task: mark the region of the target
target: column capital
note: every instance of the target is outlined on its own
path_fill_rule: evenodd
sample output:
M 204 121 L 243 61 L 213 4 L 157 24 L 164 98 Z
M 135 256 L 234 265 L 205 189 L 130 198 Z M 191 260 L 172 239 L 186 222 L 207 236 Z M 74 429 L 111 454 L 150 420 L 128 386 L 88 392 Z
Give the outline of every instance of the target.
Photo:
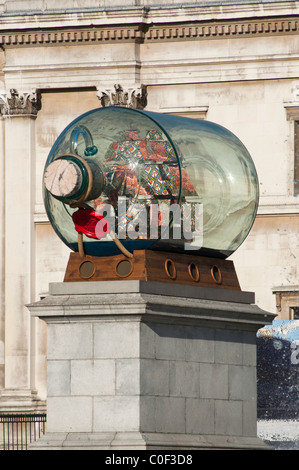
M 27 117 L 36 118 L 38 112 L 41 108 L 41 97 L 39 91 L 21 92 L 15 89 L 10 89 L 9 92 L 0 93 L 0 114 L 4 117 Z
M 141 84 L 137 84 L 124 88 L 121 84 L 116 84 L 111 88 L 97 88 L 97 95 L 103 107 L 112 106 L 122 106 L 137 109 L 144 109 L 147 103 L 147 93 L 146 86 Z

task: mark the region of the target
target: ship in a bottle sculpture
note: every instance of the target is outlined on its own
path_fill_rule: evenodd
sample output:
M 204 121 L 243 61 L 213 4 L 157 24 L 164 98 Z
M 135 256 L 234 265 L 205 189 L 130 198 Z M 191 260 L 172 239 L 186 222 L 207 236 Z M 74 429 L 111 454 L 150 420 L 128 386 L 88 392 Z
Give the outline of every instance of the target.
M 46 163 L 43 176 L 44 202 L 48 217 L 56 233 L 71 250 L 64 281 L 88 281 L 134 279 L 170 282 L 222 288 L 240 289 L 232 261 L 226 259 L 245 241 L 255 219 L 258 205 L 258 178 L 252 158 L 240 140 L 229 131 L 216 123 L 114 106 L 95 109 L 80 116 L 66 127 L 53 145 Z

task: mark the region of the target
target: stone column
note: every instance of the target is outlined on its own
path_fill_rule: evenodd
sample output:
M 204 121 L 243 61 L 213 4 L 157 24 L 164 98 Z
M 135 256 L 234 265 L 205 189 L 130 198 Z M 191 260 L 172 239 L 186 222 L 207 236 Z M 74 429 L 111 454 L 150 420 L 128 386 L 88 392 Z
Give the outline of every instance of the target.
M 0 110 L 2 118 L 4 171 L 1 183 L 3 193 L 2 218 L 3 233 L 2 246 L 2 270 L 3 274 L 2 293 L 4 300 L 5 309 L 2 313 L 1 322 L 5 324 L 4 352 L 5 356 L 5 366 L 3 387 L 0 391 L 0 411 L 28 411 L 36 409 L 38 401 L 34 387 L 34 322 L 29 316 L 24 304 L 34 300 L 34 237 L 33 210 L 35 182 L 35 121 L 40 105 L 40 99 L 36 93 L 20 93 L 15 89 L 8 93 L 0 95 Z
M 263 449 L 267 447 L 257 437 L 256 360 L 256 331 L 264 325 L 272 322 L 274 316 L 253 305 L 254 295 L 247 292 L 143 281 L 114 281 L 110 282 L 82 282 L 50 284 L 50 296 L 28 306 L 31 315 L 43 319 L 47 325 L 47 388 L 47 433 L 31 446 L 31 450 L 73 449 L 77 450 L 100 449 L 138 449 L 143 450 L 162 449 Z
M 0 389 L 4 388 L 5 380 L 5 355 L 4 351 L 5 339 L 5 268 L 5 252 L 4 254 L 5 246 L 4 242 L 5 220 L 4 221 L 5 214 L 5 206 L 4 202 L 5 192 L 5 165 L 4 161 L 5 157 L 4 123 L 2 119 L 0 119 L 0 235 L 0 304 Z

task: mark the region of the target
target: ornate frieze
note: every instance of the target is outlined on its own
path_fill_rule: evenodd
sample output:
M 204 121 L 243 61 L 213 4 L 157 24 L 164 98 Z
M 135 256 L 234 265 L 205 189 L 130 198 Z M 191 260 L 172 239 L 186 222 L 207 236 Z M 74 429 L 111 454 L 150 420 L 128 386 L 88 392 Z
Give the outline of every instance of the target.
M 37 112 L 41 109 L 41 98 L 38 92 L 27 92 L 20 93 L 15 89 L 11 89 L 8 93 L 4 93 L 0 94 L 0 114 L 5 117 L 9 116 L 10 117 L 24 116 L 35 117 L 37 116 Z
M 157 41 L 189 40 L 209 38 L 214 39 L 260 36 L 298 34 L 299 28 L 299 17 L 289 17 L 275 17 L 248 19 L 233 19 L 229 21 L 197 21 L 191 20 L 187 23 L 147 24 L 143 22 L 136 24 L 86 27 L 76 26 L 65 29 L 48 29 L 16 30 L 2 31 L 0 35 L 0 47 L 49 45 L 54 44 L 64 45 L 111 42 L 122 42 L 126 41 L 139 43 Z
M 122 106 L 137 109 L 142 109 L 146 106 L 147 100 L 147 93 L 145 85 L 138 85 L 124 89 L 120 84 L 115 84 L 114 88 L 108 89 L 98 90 L 97 95 L 100 100 L 103 107 L 108 106 Z
M 0 46 L 5 47 L 5 46 L 26 45 L 41 45 L 66 44 L 70 45 L 75 44 L 98 43 L 111 41 L 116 42 L 121 41 L 142 42 L 144 38 L 144 32 L 138 27 L 123 26 L 125 27 L 113 27 L 109 28 L 105 27 L 91 28 L 75 28 L 64 30 L 46 30 L 19 32 L 17 31 L 4 33 L 0 34 Z
M 257 18 L 254 20 L 233 20 L 229 22 L 216 21 L 198 22 L 187 24 L 178 25 L 154 26 L 150 27 L 145 37 L 145 41 L 170 40 L 178 40 L 180 39 L 189 40 L 201 38 L 231 38 L 243 36 L 261 36 L 281 34 L 293 34 L 298 32 L 299 28 L 299 18 L 291 19 L 277 18 L 269 19 Z

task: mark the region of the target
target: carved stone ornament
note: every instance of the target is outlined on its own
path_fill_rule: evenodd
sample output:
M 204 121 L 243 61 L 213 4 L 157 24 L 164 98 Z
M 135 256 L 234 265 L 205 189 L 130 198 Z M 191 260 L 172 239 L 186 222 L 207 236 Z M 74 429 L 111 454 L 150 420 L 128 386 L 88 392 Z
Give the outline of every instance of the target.
M 139 85 L 125 89 L 119 84 L 115 84 L 113 89 L 98 90 L 97 95 L 100 100 L 103 107 L 110 106 L 122 106 L 137 109 L 144 109 L 147 103 L 147 93 L 145 85 Z
M 38 112 L 41 108 L 41 98 L 39 92 L 28 92 L 20 93 L 15 89 L 11 89 L 9 93 L 4 93 L 0 94 L 0 114 L 5 117 L 28 116 L 32 117 L 36 117 Z

